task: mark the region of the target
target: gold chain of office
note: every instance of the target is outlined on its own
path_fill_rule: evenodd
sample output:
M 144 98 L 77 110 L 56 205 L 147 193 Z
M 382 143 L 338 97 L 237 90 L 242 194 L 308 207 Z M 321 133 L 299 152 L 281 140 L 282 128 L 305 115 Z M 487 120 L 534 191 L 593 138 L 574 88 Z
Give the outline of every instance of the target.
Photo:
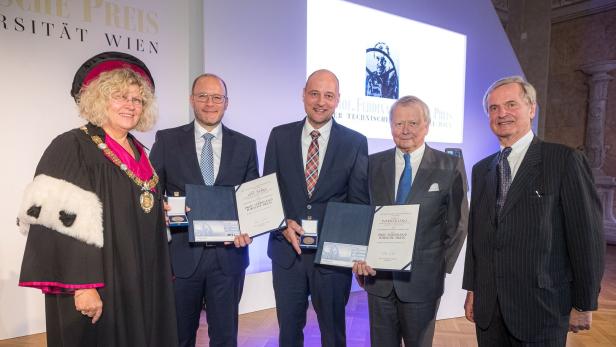
M 91 139 L 104 154 L 104 155 L 123 171 L 130 179 L 142 189 L 142 193 L 140 197 L 140 204 L 142 208 L 146 213 L 150 212 L 154 204 L 154 198 L 150 191 L 158 184 L 159 178 L 153 168 L 152 169 L 153 175 L 151 179 L 145 181 L 136 176 L 117 156 L 103 141 L 99 136 L 89 134 L 87 127 L 84 126 L 80 128 L 86 135 L 90 136 Z M 148 163 L 151 165 L 148 159 Z

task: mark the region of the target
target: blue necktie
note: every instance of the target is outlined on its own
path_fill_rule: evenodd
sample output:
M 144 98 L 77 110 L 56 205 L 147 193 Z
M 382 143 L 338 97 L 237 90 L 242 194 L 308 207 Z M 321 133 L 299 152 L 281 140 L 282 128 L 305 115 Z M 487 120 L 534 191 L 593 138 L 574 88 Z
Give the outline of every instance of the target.
M 505 147 L 499 155 L 499 160 L 497 166 L 498 177 L 499 183 L 497 201 L 497 211 L 499 214 L 505 202 L 507 194 L 512 182 L 511 169 L 507 158 L 511 154 L 512 148 L 510 147 Z
M 214 169 L 213 152 L 211 140 L 215 137 L 211 133 L 207 133 L 202 136 L 204 138 L 205 142 L 202 149 L 200 159 L 200 167 L 201 171 L 204 181 L 205 185 L 210 186 L 214 185 Z
M 405 204 L 408 198 L 411 189 L 412 177 L 412 168 L 410 162 L 410 154 L 408 153 L 403 154 L 405 164 L 402 173 L 400 177 L 396 199 L 396 204 Z

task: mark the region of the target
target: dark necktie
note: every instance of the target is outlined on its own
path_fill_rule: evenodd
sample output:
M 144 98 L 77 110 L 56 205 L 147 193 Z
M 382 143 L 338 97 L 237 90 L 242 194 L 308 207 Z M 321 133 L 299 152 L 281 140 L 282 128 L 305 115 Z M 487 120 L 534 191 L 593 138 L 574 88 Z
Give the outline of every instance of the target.
M 499 185 L 498 189 L 497 204 L 497 210 L 499 214 L 506 200 L 507 194 L 512 182 L 511 169 L 509 163 L 507 159 L 513 149 L 510 147 L 506 147 L 500 152 L 497 167 Z
M 408 153 L 403 154 L 405 165 L 399 180 L 398 189 L 396 197 L 396 204 L 405 204 L 408 198 L 411 189 L 412 179 L 412 168 L 410 162 L 410 154 Z
M 313 130 L 310 134 L 312 138 L 312 140 L 309 146 L 307 156 L 305 172 L 305 176 L 308 196 L 311 197 L 317 182 L 318 178 L 319 154 L 319 146 L 318 139 L 320 134 L 317 130 Z
M 214 185 L 214 171 L 213 152 L 211 140 L 215 137 L 211 133 L 207 133 L 202 136 L 204 138 L 205 142 L 202 149 L 200 159 L 200 167 L 201 171 L 204 181 L 205 185 L 210 186 Z

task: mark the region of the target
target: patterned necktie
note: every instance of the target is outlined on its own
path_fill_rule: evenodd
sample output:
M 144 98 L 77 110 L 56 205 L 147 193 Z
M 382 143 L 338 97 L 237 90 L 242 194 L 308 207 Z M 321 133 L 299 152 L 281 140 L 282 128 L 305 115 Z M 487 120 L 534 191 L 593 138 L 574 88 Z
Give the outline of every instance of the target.
M 205 185 L 210 186 L 214 185 L 214 170 L 213 151 L 211 142 L 214 137 L 214 135 L 210 133 L 207 133 L 202 136 L 204 138 L 205 142 L 202 149 L 200 159 L 200 167 L 201 171 L 204 181 Z
M 411 189 L 412 181 L 412 168 L 410 162 L 410 154 L 408 153 L 403 154 L 404 160 L 404 168 L 400 177 L 395 204 L 405 204 L 408 198 Z
M 314 130 L 310 133 L 312 140 L 308 149 L 305 172 L 305 176 L 308 196 L 311 197 L 315 187 L 318 177 L 319 155 L 319 146 L 318 139 L 320 135 L 319 131 Z
M 509 163 L 507 159 L 513 149 L 510 147 L 505 147 L 499 155 L 499 160 L 497 165 L 498 179 L 499 183 L 497 201 L 497 210 L 499 214 L 504 204 L 509 189 L 512 182 L 511 169 Z

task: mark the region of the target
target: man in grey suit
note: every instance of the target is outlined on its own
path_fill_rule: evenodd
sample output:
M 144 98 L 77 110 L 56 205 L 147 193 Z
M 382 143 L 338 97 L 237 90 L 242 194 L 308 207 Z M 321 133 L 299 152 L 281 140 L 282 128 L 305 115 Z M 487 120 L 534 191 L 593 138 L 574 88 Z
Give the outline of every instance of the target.
M 367 263 L 357 262 L 353 269 L 368 293 L 371 346 L 400 346 L 402 339 L 405 346 L 432 346 L 436 313 L 444 290 L 445 273 L 451 273 L 465 239 L 468 208 L 466 193 L 466 177 L 462 159 L 430 148 L 424 141 L 429 129 L 430 119 L 429 109 L 423 101 L 413 96 L 404 96 L 393 104 L 390 111 L 390 122 L 392 137 L 397 147 L 369 156 L 370 191 L 373 205 L 420 204 L 411 272 L 374 271 Z
M 591 329 L 592 311 L 596 310 L 604 264 L 604 243 L 600 202 L 593 181 L 593 176 L 582 153 L 562 145 L 544 142 L 533 135 L 531 123 L 536 111 L 536 90 L 521 77 L 515 76 L 497 80 L 484 95 L 484 108 L 488 116 L 491 129 L 500 142 L 501 150 L 480 161 L 472 169 L 472 193 L 463 288 L 468 290 L 465 308 L 466 318 L 475 322 L 478 346 L 565 346 L 567 332 Z

